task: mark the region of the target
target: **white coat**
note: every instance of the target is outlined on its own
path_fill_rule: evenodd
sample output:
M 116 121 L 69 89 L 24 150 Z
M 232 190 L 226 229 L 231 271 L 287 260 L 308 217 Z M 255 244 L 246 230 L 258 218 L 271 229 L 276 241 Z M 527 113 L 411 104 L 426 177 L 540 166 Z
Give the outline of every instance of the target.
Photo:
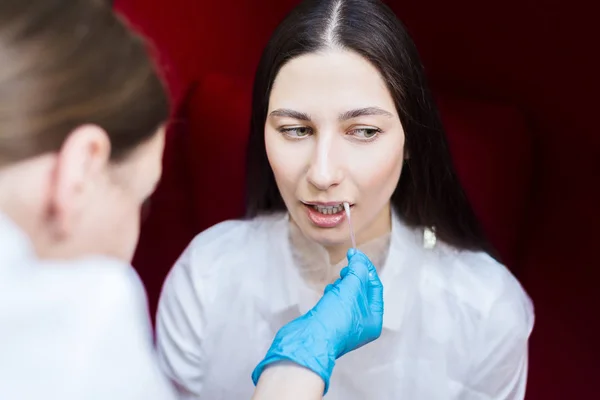
M 145 293 L 138 277 L 132 267 L 111 259 L 92 257 L 74 262 L 47 262 L 37 259 L 28 237 L 7 217 L 0 213 L 0 400 L 174 400 L 172 388 L 158 367 L 153 346 Z
M 336 362 L 326 400 L 520 400 L 524 398 L 527 375 L 528 341 L 534 322 L 533 307 L 522 287 L 506 268 L 484 253 L 459 251 L 439 241 L 432 250 L 424 247 L 422 230 L 409 228 L 394 215 L 388 253 L 380 272 L 384 290 L 384 330 L 378 340 L 344 356 Z M 236 400 L 251 397 L 254 388 L 250 378 L 253 369 L 264 356 L 277 330 L 286 323 L 309 310 L 323 294 L 310 286 L 304 277 L 316 271 L 303 271 L 293 257 L 288 216 L 282 213 L 246 221 L 229 221 L 219 224 L 197 236 L 171 270 L 163 289 L 157 319 L 157 341 L 160 360 L 164 370 L 175 383 L 184 399 Z

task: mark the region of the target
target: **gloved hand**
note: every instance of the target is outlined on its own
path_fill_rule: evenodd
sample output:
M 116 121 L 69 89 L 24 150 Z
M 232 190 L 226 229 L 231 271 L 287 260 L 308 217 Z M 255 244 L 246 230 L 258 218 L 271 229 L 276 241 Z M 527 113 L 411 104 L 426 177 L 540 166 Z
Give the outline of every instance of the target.
M 340 272 L 341 278 L 326 287 L 323 297 L 309 312 L 285 325 L 278 332 L 265 358 L 255 369 L 252 376 L 255 386 L 264 369 L 272 363 L 283 361 L 290 361 L 305 367 L 320 375 L 325 383 L 325 393 L 327 393 L 330 378 L 337 358 L 378 338 L 382 332 L 383 310 L 383 287 L 372 263 L 362 252 L 350 249 L 347 254 L 349 265 Z

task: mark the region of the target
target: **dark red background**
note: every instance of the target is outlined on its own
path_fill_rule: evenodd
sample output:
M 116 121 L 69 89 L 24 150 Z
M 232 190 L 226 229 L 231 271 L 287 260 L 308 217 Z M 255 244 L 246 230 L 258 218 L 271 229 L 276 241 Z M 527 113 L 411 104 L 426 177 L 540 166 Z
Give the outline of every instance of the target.
M 481 220 L 504 260 L 525 286 L 536 306 L 536 324 L 532 338 L 528 400 L 599 399 L 600 345 L 597 257 L 600 196 L 600 134 L 598 126 L 598 40 L 597 15 L 584 0 L 561 1 L 509 0 L 502 2 L 467 0 L 409 0 L 388 2 L 406 24 L 418 45 L 446 125 L 457 169 Z M 152 39 L 175 102 L 175 116 L 166 153 L 164 180 L 152 200 L 152 211 L 143 228 L 139 249 L 134 263 L 146 285 L 153 314 L 162 282 L 173 261 L 195 234 L 217 222 L 243 214 L 244 147 L 247 133 L 252 76 L 262 49 L 275 25 L 297 1 L 285 0 L 206 1 L 196 0 L 119 0 L 115 4 L 138 28 Z

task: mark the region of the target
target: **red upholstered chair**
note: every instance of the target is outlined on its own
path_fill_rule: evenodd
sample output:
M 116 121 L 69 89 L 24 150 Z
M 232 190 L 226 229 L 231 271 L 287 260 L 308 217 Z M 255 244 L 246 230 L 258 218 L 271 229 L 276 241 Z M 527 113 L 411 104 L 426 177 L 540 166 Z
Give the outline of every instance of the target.
M 596 121 L 599 87 L 592 12 L 584 8 L 585 0 L 572 0 L 567 4 L 529 0 L 508 0 L 494 5 L 474 0 L 425 0 L 417 1 L 388 1 L 410 29 L 420 50 L 448 135 L 457 170 L 478 215 L 502 258 L 528 290 L 536 305 L 536 324 L 532 338 L 528 400 L 594 399 L 600 391 L 596 380 L 600 370 L 600 333 L 598 305 L 598 260 L 594 250 L 600 240 L 598 233 L 600 194 L 595 187 L 600 177 L 600 138 Z M 134 263 L 147 287 L 153 313 L 163 278 L 180 251 L 196 233 L 221 220 L 239 216 L 243 213 L 244 148 L 247 134 L 252 75 L 262 48 L 273 28 L 296 0 L 247 0 L 231 3 L 194 0 L 119 0 L 116 5 L 154 41 L 176 103 L 177 120 L 169 134 L 164 180 L 153 199 L 151 212 L 143 228 L 139 249 Z

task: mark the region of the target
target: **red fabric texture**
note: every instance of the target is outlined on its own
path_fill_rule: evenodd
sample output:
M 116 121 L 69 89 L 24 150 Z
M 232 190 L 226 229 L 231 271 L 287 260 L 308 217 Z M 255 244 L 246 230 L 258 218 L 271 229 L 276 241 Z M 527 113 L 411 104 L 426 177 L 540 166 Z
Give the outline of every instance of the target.
M 476 214 L 481 222 L 487 235 L 505 264 L 518 274 L 518 258 L 520 237 L 523 221 L 526 215 L 526 203 L 522 200 L 529 197 L 533 176 L 533 156 L 532 133 L 528 127 L 523 113 L 516 106 L 470 99 L 444 93 L 436 95 L 436 99 L 446 131 L 455 167 Z
M 245 178 L 245 156 L 250 117 L 251 83 L 247 80 L 234 79 L 218 74 L 210 74 L 201 81 L 190 103 L 190 113 L 193 117 L 189 121 L 189 132 L 204 132 L 200 135 L 189 135 L 188 157 L 191 161 L 193 179 L 190 183 L 195 189 L 195 202 L 200 206 L 195 209 L 195 220 L 201 230 L 227 219 L 238 218 L 244 214 Z M 199 153 L 199 149 L 211 149 Z
M 511 0 L 494 4 L 472 0 L 424 0 L 416 2 L 387 1 L 406 24 L 417 43 L 447 130 L 456 168 L 478 215 L 503 260 L 520 279 L 536 305 L 536 324 L 531 342 L 528 400 L 594 399 L 599 395 L 596 380 L 600 367 L 597 255 L 600 194 L 595 187 L 600 175 L 600 137 L 596 121 L 599 65 L 595 56 L 595 22 L 584 0 L 573 0 L 566 5 L 557 1 Z M 176 120 L 170 131 L 165 160 L 165 176 L 152 201 L 152 210 L 142 229 L 142 237 L 134 263 L 146 285 L 153 314 L 163 278 L 177 256 L 195 234 L 217 222 L 243 215 L 245 147 L 248 132 L 252 76 L 262 49 L 274 27 L 297 0 L 241 0 L 234 3 L 193 0 L 119 0 L 116 5 L 154 44 L 176 104 Z

